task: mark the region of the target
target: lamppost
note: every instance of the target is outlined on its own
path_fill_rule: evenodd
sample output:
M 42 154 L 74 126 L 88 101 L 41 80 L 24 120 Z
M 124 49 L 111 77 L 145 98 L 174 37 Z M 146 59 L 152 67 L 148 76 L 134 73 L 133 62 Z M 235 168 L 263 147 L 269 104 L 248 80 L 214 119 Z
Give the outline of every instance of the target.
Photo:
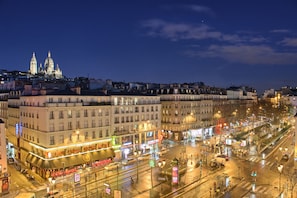
M 166 165 L 166 161 L 164 160 L 158 162 L 158 166 L 160 169 L 162 174 L 162 171 L 165 165 Z
M 217 131 L 220 135 L 220 137 L 219 141 L 221 141 L 221 134 L 222 130 L 221 132 L 221 126 L 219 122 L 221 117 L 222 117 L 221 112 L 222 111 L 216 111 L 218 112 L 214 114 L 214 117 L 216 121 L 216 130 L 219 130 Z M 220 142 L 219 143 L 220 145 Z
M 62 180 L 63 184 L 63 191 L 64 189 L 65 191 L 64 186 L 65 172 L 65 162 L 62 162 L 63 166 L 63 182 Z
M 53 194 L 54 192 L 54 186 L 56 181 L 55 178 L 48 177 L 50 178 L 48 178 L 50 185 L 52 185 L 52 192 L 49 194 Z
M 251 175 L 253 179 L 251 180 L 253 180 L 252 187 L 252 193 L 255 193 L 256 187 L 256 181 L 257 171 L 252 171 Z
M 139 149 L 138 151 L 134 151 L 134 156 L 136 156 L 137 162 L 137 183 L 139 179 L 139 156 L 141 155 L 141 151 Z
M 163 169 L 166 164 L 166 161 L 164 160 L 158 162 L 158 167 L 160 168 L 162 176 L 163 174 Z M 160 185 L 161 189 L 161 194 L 162 192 L 162 184 Z
M 283 166 L 281 163 L 277 168 L 280 174 L 279 179 L 279 191 L 281 191 L 281 176 L 283 168 Z
M 117 164 L 117 189 L 119 189 L 119 166 L 121 165 Z

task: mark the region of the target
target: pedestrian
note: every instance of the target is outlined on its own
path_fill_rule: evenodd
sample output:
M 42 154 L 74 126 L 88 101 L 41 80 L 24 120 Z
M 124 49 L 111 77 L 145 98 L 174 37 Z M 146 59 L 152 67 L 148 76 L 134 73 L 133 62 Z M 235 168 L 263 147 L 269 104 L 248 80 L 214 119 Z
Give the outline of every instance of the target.
M 134 181 L 132 177 L 130 175 L 131 183 L 134 184 Z

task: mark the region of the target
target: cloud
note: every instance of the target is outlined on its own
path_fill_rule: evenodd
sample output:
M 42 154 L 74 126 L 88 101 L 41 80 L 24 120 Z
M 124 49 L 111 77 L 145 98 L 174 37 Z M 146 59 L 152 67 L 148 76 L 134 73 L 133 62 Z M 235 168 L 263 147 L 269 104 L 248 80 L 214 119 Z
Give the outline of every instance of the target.
M 153 20 L 148 20 L 143 23 L 142 26 L 149 29 L 148 35 L 153 36 L 158 36 L 160 37 L 169 39 L 173 41 L 194 39 L 197 40 L 209 39 L 213 39 L 221 41 L 234 42 L 240 42 L 241 38 L 237 35 L 222 34 L 221 32 L 213 30 L 211 27 L 204 24 L 193 25 L 182 23 L 173 23 L 167 22 L 163 20 L 157 19 L 151 19 Z
M 277 52 L 268 46 L 262 45 L 258 46 L 246 45 L 226 45 L 222 46 L 216 45 L 211 45 L 207 50 L 203 51 L 189 51 L 186 53 L 193 56 L 197 56 L 207 58 L 221 58 L 226 60 L 230 62 L 234 62 L 246 64 L 252 64 L 273 65 L 296 64 L 297 64 L 297 53 Z
M 290 31 L 286 29 L 274 29 L 276 30 L 272 30 L 269 32 L 276 33 L 289 33 Z
M 297 64 L 297 52 L 288 52 L 287 49 L 279 49 L 277 50 L 266 44 L 270 43 L 269 38 L 263 37 L 257 33 L 245 32 L 234 34 L 226 34 L 215 29 L 205 24 L 198 24 L 176 23 L 166 21 L 158 19 L 151 19 L 153 20 L 148 20 L 143 23 L 143 27 L 147 28 L 149 31 L 148 35 L 168 39 L 176 42 L 182 40 L 192 40 L 194 45 L 199 42 L 199 51 L 195 50 L 190 50 L 185 53 L 192 56 L 197 56 L 207 58 L 220 58 L 231 62 L 249 64 L 276 65 Z M 286 46 L 297 47 L 297 38 L 284 38 L 279 44 Z M 211 40 L 203 47 L 203 43 L 198 41 L 207 40 Z M 285 32 L 285 30 L 274 30 L 274 32 Z
M 285 46 L 296 47 L 297 47 L 297 38 L 284 38 L 280 43 Z
M 193 10 L 193 11 L 201 13 L 204 13 L 210 16 L 214 17 L 215 15 L 214 11 L 208 7 L 204 6 L 196 5 L 185 5 L 184 7 L 187 9 Z

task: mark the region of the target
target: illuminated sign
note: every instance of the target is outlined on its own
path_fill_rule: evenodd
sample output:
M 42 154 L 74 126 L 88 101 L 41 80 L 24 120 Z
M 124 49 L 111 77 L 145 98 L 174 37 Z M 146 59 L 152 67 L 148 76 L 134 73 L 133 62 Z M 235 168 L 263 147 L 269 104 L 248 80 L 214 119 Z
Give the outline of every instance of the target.
M 74 181 L 75 183 L 80 181 L 80 174 L 79 173 L 75 173 L 74 176 Z
M 172 183 L 174 184 L 178 184 L 178 167 L 174 166 L 173 168 L 172 166 Z

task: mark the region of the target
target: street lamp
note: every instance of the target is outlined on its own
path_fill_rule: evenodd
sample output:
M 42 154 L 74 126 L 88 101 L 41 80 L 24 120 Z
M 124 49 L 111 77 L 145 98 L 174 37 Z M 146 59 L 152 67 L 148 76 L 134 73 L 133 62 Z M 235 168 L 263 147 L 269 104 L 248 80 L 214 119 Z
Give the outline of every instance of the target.
M 163 173 L 163 169 L 166 164 L 166 161 L 164 160 L 158 162 L 158 167 L 160 168 L 161 172 L 162 175 Z M 161 194 L 162 192 L 162 184 L 160 185 L 161 189 Z
M 139 156 L 141 155 L 141 151 L 140 150 L 138 151 L 134 151 L 134 156 L 136 156 L 137 162 L 137 183 L 139 179 Z
M 65 172 L 65 162 L 62 162 L 63 168 L 63 182 L 62 180 L 63 184 L 63 189 L 64 191 L 64 186 Z
M 279 179 L 279 191 L 281 191 L 281 176 L 283 168 L 283 166 L 281 163 L 277 168 L 280 174 Z
M 48 178 L 50 185 L 52 185 L 52 192 L 49 194 L 53 194 L 54 192 L 54 186 L 56 181 L 55 178 L 48 177 L 50 178 Z
M 162 174 L 162 170 L 166 164 L 166 161 L 164 160 L 158 162 L 158 166 L 160 169 Z

